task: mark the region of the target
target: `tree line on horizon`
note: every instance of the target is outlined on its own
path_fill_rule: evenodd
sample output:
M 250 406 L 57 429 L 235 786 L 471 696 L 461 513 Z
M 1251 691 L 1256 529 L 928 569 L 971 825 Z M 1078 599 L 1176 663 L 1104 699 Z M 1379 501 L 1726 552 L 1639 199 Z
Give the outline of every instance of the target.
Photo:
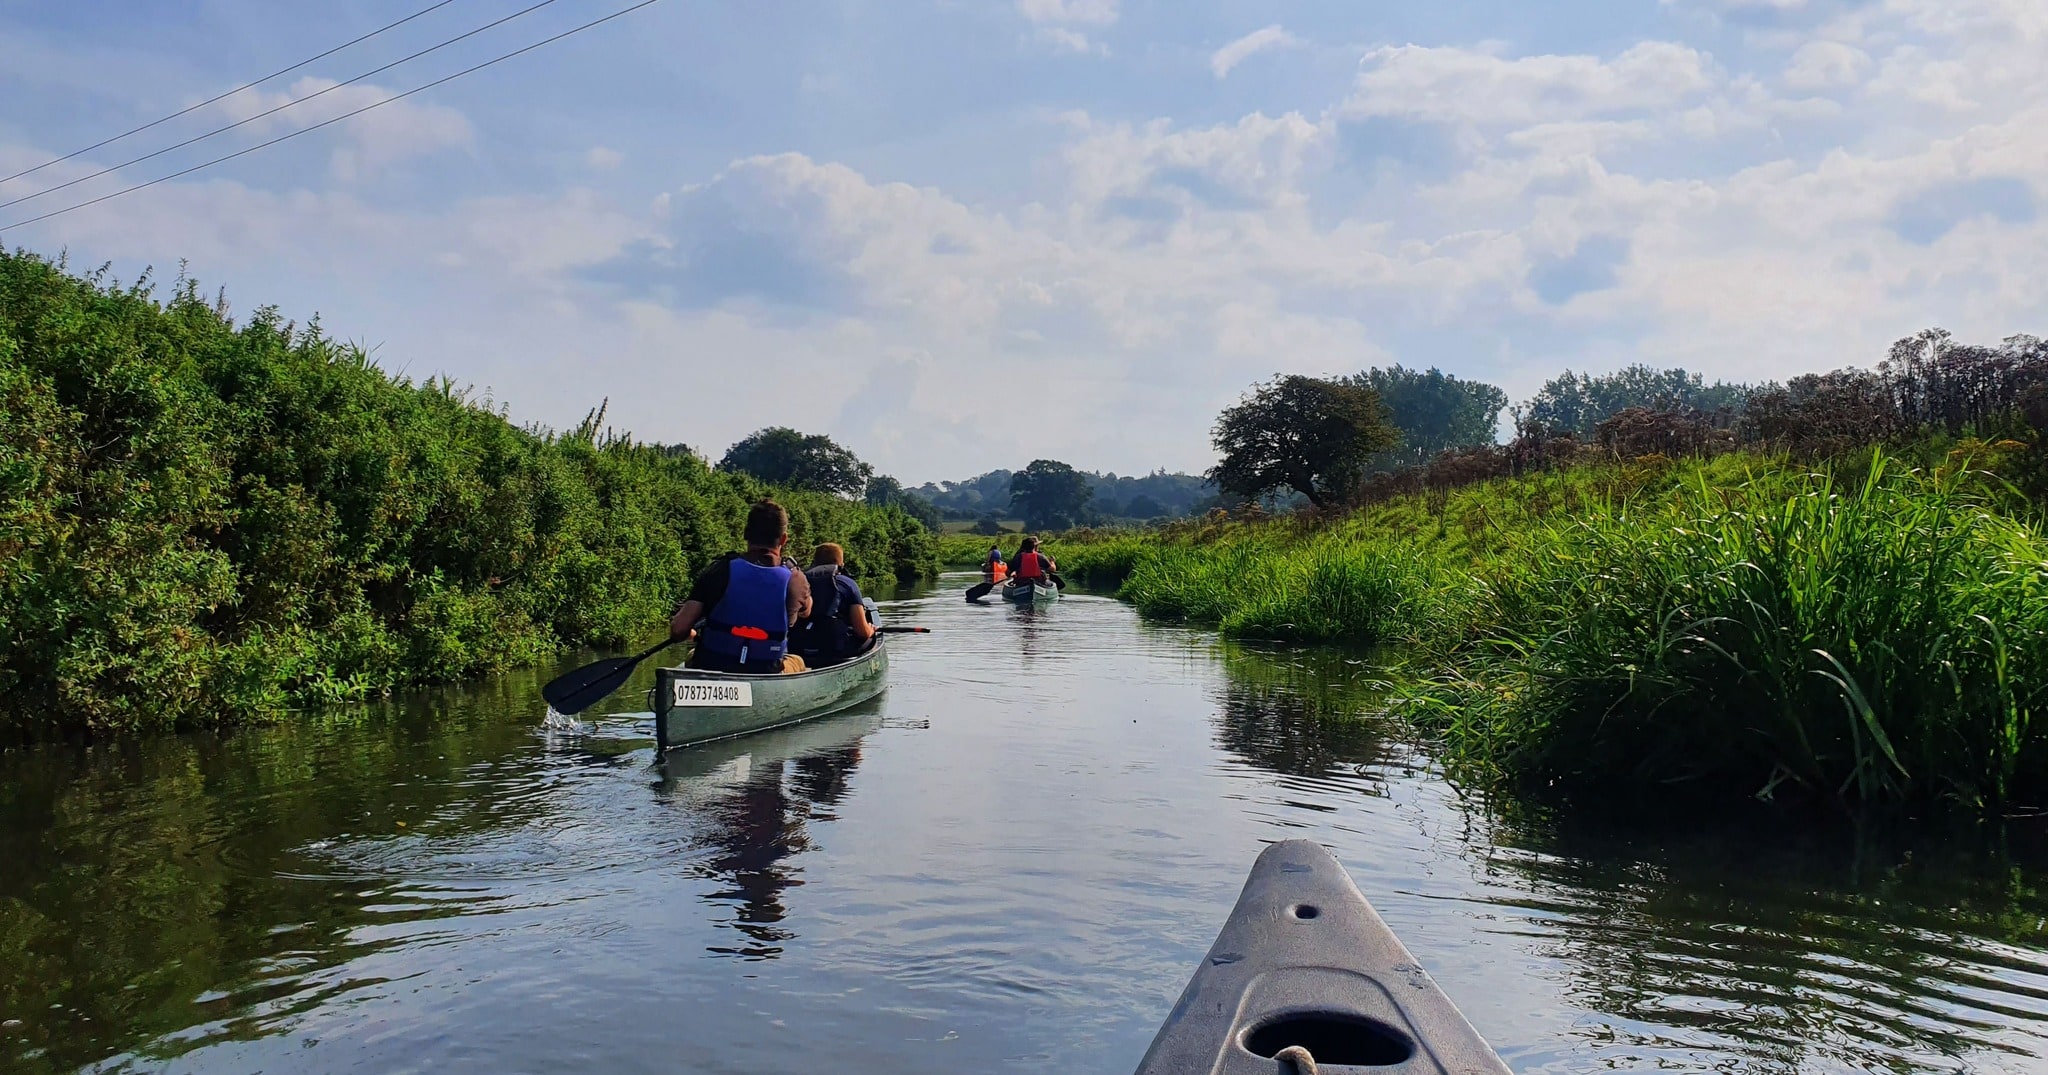
M 2040 339 L 2017 335 L 1994 347 L 1957 343 L 1944 330 L 1930 329 L 1897 342 L 1876 370 L 1845 369 L 1765 383 L 1709 381 L 1696 372 L 1637 364 L 1599 375 L 1564 370 L 1516 408 L 1501 388 L 1485 382 L 1397 364 L 1332 378 L 1288 375 L 1261 382 L 1219 415 L 1211 434 L 1219 462 L 1201 475 L 1156 470 L 1143 476 L 1085 471 L 1057 459 L 1038 459 L 1019 470 L 997 469 L 960 481 L 929 482 L 913 488 L 876 470 L 827 436 L 767 427 L 733 444 L 717 467 L 787 488 L 804 489 L 900 510 L 936 532 L 948 521 L 973 521 L 976 533 L 1000 534 L 1014 518 L 1033 531 L 1108 525 L 1143 525 L 1256 503 L 1270 512 L 1307 505 L 1322 510 L 1424 487 L 1518 471 L 1539 456 L 1562 456 L 1581 446 L 1676 455 L 1737 443 L 1787 444 L 1801 439 L 1869 443 L 1884 440 L 1885 429 L 1985 414 L 1994 399 L 2010 407 L 2044 353 Z M 1510 414 L 1515 436 L 1504 446 L 1497 436 L 1504 410 Z
M 1313 469 L 1288 478 L 1286 467 L 1244 468 L 1243 461 L 1284 441 L 1298 441 L 1311 424 L 1326 425 L 1309 439 L 1331 443 L 1354 478 L 1418 467 L 1446 452 L 1492 443 L 1509 398 L 1498 386 L 1445 373 L 1438 368 L 1412 369 L 1397 364 L 1336 378 L 1285 377 L 1259 387 L 1218 424 L 1215 443 L 1223 463 L 1199 475 L 1158 469 L 1143 476 L 1081 470 L 1061 460 L 1039 459 L 1018 470 L 997 468 L 970 478 L 908 486 L 875 470 L 828 436 L 782 427 L 766 427 L 733 444 L 717 466 L 784 487 L 803 488 L 899 509 L 936 531 L 947 522 L 972 522 L 979 533 L 998 534 L 1014 519 L 1033 530 L 1058 530 L 1076 526 L 1141 525 L 1259 502 L 1270 511 L 1328 501 Z M 1605 417 L 1634 405 L 1720 407 L 1749 387 L 1704 383 L 1698 374 L 1636 366 L 1604 375 L 1563 374 L 1549 382 L 1517 414 L 1517 419 L 1588 434 Z M 1345 429 L 1359 429 L 1362 440 L 1338 444 Z
M 1504 446 L 1492 432 L 1506 398 L 1494 387 L 1428 371 L 1329 378 L 1288 375 L 1260 383 L 1219 416 L 1211 436 L 1220 461 L 1206 475 L 1223 493 L 1254 502 L 1289 493 L 1320 510 L 1369 503 L 1396 494 L 1448 487 L 1557 464 L 1591 448 L 1618 458 L 1695 455 L 1744 446 L 1817 454 L 1883 443 L 1932 428 L 1955 434 L 1989 430 L 2017 415 L 2033 429 L 2048 427 L 2048 343 L 2031 335 L 2014 335 L 1995 345 L 1963 344 L 1938 327 L 1896 341 L 1875 369 L 1852 367 L 1757 384 L 1706 382 L 1698 373 L 1636 365 L 1601 376 L 1566 372 L 1544 384 L 1527 404 L 1513 409 L 1514 438 Z M 1429 413 L 1456 419 L 1433 427 L 1436 439 L 1408 433 Z M 1430 393 L 1414 392 L 1418 380 L 1434 383 Z

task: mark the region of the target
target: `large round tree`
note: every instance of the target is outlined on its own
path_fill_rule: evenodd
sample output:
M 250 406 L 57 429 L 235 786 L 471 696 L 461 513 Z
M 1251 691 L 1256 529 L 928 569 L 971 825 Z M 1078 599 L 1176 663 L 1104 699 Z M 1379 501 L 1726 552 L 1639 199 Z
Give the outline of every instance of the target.
M 759 430 L 731 446 L 719 464 L 720 469 L 745 473 L 772 485 L 827 493 L 845 497 L 861 496 L 873 472 L 869 465 L 825 435 L 806 435 L 787 427 L 770 427 Z
M 1073 526 L 1079 519 L 1093 493 L 1088 477 L 1065 462 L 1040 459 L 1012 475 L 1010 481 L 1011 504 L 1022 516 L 1028 529 L 1038 530 L 1063 529 Z
M 1221 459 L 1207 474 L 1223 491 L 1256 500 L 1284 488 L 1297 491 L 1319 509 L 1327 508 L 1357 476 L 1370 456 L 1398 444 L 1398 434 L 1388 420 L 1378 394 L 1359 385 L 1292 374 L 1256 386 L 1241 402 L 1223 412 L 1213 429 L 1213 444 Z

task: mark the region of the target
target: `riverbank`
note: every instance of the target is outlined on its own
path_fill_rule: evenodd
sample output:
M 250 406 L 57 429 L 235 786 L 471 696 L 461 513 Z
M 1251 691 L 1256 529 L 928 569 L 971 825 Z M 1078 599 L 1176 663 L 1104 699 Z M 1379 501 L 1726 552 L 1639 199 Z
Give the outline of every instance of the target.
M 2033 510 L 1999 474 L 2033 465 L 2030 447 L 1923 444 L 1911 460 L 1870 453 L 1816 465 L 1766 453 L 1590 465 L 1391 499 L 1335 521 L 1201 522 L 1057 547 L 1068 576 L 1114 591 L 1150 616 L 1214 625 L 1233 637 L 1391 644 L 1410 656 L 1396 708 L 1444 743 L 1450 762 L 1468 776 L 1566 792 L 1664 788 L 1693 797 L 1794 796 L 1862 805 L 1944 803 L 1988 814 L 2048 800 L 2048 730 L 2031 719 L 2048 694 L 2048 545 Z
M 540 660 L 571 646 L 618 646 L 657 635 L 697 569 L 737 545 L 746 504 L 772 492 L 791 509 L 794 548 L 828 540 L 843 543 L 862 578 L 922 576 L 936 569 L 935 538 L 910 516 L 824 495 L 775 491 L 742 476 L 714 471 L 688 448 L 635 443 L 604 428 L 601 405 L 576 429 L 563 433 L 513 426 L 500 405 L 440 379 L 418 384 L 386 374 L 360 349 L 261 309 L 238 325 L 184 280 L 160 303 L 144 283 L 121 289 L 25 252 L 0 252 L 0 742 L 221 725 L 273 719 L 292 707 L 375 696 L 405 685 L 459 679 Z

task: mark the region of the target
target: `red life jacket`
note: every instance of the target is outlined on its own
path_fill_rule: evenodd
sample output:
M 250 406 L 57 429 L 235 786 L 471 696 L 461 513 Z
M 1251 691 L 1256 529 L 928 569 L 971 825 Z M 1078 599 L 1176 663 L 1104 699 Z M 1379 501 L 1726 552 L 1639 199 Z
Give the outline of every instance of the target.
M 1021 554 L 1018 562 L 1016 577 L 1022 580 L 1035 580 L 1045 577 L 1046 571 L 1044 564 L 1044 559 L 1037 551 Z

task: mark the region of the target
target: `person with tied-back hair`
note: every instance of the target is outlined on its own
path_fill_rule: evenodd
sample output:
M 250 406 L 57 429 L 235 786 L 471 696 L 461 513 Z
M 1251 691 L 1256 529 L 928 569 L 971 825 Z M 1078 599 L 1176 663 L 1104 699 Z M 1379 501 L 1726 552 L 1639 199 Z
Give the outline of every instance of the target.
M 875 633 L 875 626 L 869 617 L 863 596 L 853 577 L 844 570 L 844 549 L 836 543 L 823 543 L 816 547 L 812 567 L 805 571 L 813 598 L 811 614 L 792 630 L 793 647 L 809 668 L 821 668 L 844 661 L 864 651 Z
M 1011 579 L 1019 584 L 1051 585 L 1053 575 L 1058 569 L 1050 557 L 1039 551 L 1039 544 L 1036 536 L 1025 536 L 1021 542 L 1018 553 L 1010 560 L 1008 573 Z
M 671 622 L 671 637 L 682 638 L 696 632 L 698 641 L 686 665 L 712 671 L 764 674 L 803 671 L 803 660 L 789 651 L 788 638 L 791 627 L 809 614 L 813 598 L 804 573 L 783 562 L 782 552 L 789 538 L 787 511 L 773 500 L 763 499 L 750 507 L 743 530 L 746 552 L 720 557 L 701 573 Z

